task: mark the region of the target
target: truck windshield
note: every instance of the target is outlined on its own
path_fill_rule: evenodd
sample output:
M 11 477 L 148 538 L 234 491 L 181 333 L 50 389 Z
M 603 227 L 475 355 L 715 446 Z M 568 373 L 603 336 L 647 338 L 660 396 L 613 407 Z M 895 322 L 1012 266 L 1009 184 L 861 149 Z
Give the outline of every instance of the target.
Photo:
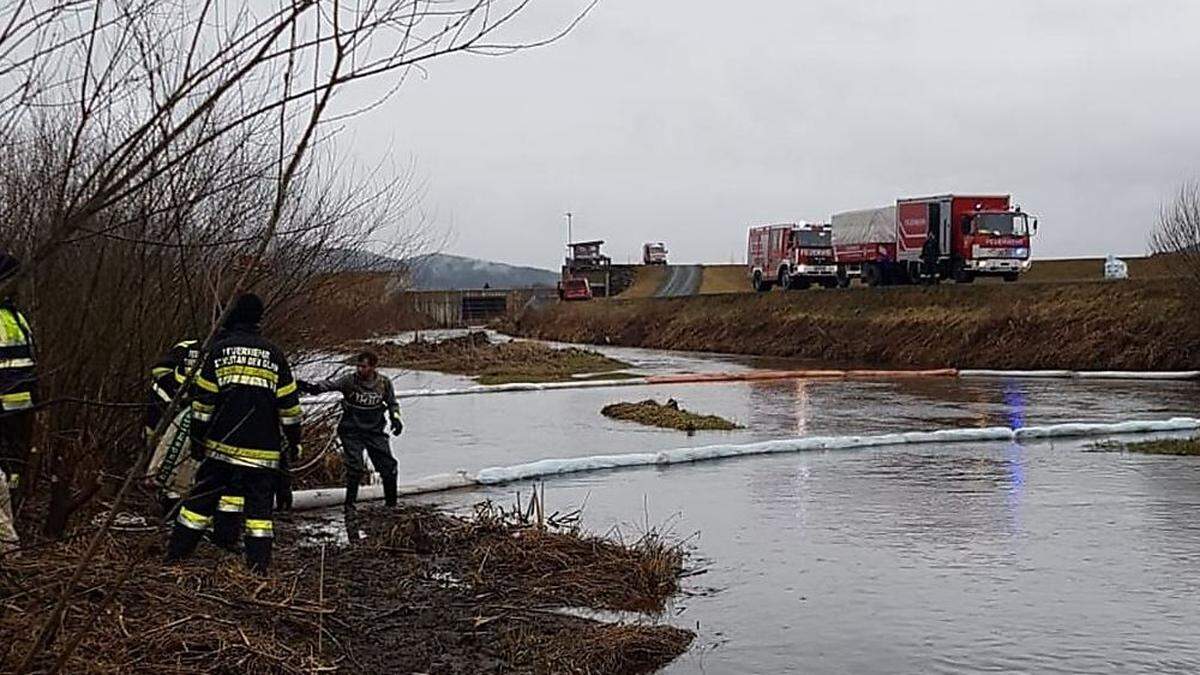
M 974 217 L 974 228 L 976 232 L 981 234 L 1025 236 L 1028 232 L 1027 216 L 1022 213 L 1006 213 L 1002 214 L 980 214 Z
M 793 241 L 795 246 L 807 248 L 832 247 L 831 231 L 827 229 L 822 231 L 800 230 L 793 230 Z

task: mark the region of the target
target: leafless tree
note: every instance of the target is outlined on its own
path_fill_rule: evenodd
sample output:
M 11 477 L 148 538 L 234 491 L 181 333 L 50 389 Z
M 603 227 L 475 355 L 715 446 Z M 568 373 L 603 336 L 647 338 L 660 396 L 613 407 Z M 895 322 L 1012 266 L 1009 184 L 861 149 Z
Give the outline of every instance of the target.
M 1190 279 L 1196 286 L 1200 287 L 1200 181 L 1191 181 L 1181 186 L 1171 202 L 1162 209 L 1157 226 L 1152 234 L 1151 243 L 1154 253 L 1167 256 L 1169 265 L 1175 268 L 1182 275 Z
M 23 284 L 43 349 L 39 359 L 48 421 L 39 442 L 51 484 L 47 532 L 61 533 L 72 511 L 101 489 L 104 475 L 121 476 L 107 520 L 89 542 L 58 602 L 41 624 L 20 668 L 27 669 L 56 633 L 71 593 L 147 459 L 136 414 L 148 359 L 175 338 L 198 335 L 208 347 L 220 319 L 208 309 L 247 288 L 263 289 L 279 305 L 308 296 L 328 275 L 322 259 L 330 249 L 360 247 L 382 226 L 412 210 L 412 185 L 401 179 L 354 184 L 331 175 L 332 155 L 322 156 L 335 124 L 389 97 L 412 69 L 452 54 L 503 54 L 552 42 L 568 32 L 591 9 L 589 4 L 561 31 L 534 41 L 504 40 L 505 33 L 531 0 L 285 0 L 220 3 L 209 0 L 9 0 L 0 5 L 0 243 L 26 262 L 20 275 L 2 284 L 0 296 Z M 365 107 L 334 112 L 335 93 L 368 79 L 379 94 Z M 404 249 L 420 242 L 420 231 L 412 231 L 393 246 Z M 59 657 L 60 668 L 78 642 L 69 639 Z M 161 435 L 177 400 L 153 435 Z

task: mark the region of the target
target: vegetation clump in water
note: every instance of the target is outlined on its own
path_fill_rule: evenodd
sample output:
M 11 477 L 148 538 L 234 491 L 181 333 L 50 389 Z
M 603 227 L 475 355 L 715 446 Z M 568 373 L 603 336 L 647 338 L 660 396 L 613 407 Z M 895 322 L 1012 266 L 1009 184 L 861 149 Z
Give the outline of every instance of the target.
M 600 411 L 604 416 L 615 419 L 635 422 L 645 425 L 691 432 L 704 430 L 729 431 L 744 428 L 739 425 L 716 415 L 702 415 L 682 409 L 674 399 L 669 399 L 663 405 L 654 400 L 649 399 L 634 403 L 624 402 L 607 405 Z
M 1093 451 L 1124 452 L 1143 454 L 1178 456 L 1200 456 L 1200 436 L 1189 439 L 1174 439 L 1147 441 L 1134 443 L 1114 442 L 1099 443 L 1093 446 Z
M 368 346 L 379 354 L 381 366 L 435 371 L 473 376 L 482 384 L 502 384 L 520 382 L 555 382 L 583 380 L 598 376 L 616 379 L 630 376 L 619 371 L 629 368 L 628 364 L 593 351 L 576 348 L 556 348 L 540 343 L 524 341 L 492 342 L 485 332 L 472 332 L 462 336 L 438 341 L 416 340 L 410 343 L 391 342 Z

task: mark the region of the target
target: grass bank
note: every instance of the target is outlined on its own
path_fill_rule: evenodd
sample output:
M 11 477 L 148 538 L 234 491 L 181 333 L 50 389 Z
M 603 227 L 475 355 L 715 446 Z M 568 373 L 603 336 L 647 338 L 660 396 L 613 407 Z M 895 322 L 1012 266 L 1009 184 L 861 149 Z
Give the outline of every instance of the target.
M 365 345 L 378 352 L 381 366 L 434 371 L 472 376 L 482 384 L 502 384 L 516 382 L 552 382 L 621 377 L 620 371 L 631 366 L 593 351 L 576 348 L 557 349 L 545 345 L 523 341 L 491 343 L 485 333 L 476 332 L 459 337 L 439 341 L 393 342 Z
M 610 624 L 558 613 L 560 607 L 659 612 L 678 589 L 684 555 L 652 534 L 631 544 L 590 536 L 549 518 L 532 516 L 542 509 L 503 510 L 484 503 L 471 518 L 454 517 L 428 508 L 409 507 L 393 512 L 365 509 L 350 524 L 352 545 L 296 543 L 293 527 L 281 527 L 271 576 L 264 579 L 245 573 L 240 560 L 203 545 L 196 561 L 172 567 L 160 564 L 164 532 L 112 534 L 81 580 L 62 627 L 32 670 L 48 670 L 69 640 L 82 638 L 78 650 L 59 667 L 71 673 L 163 672 L 293 673 L 330 671 L 460 673 L 639 673 L 656 671 L 684 651 L 694 637 L 689 631 L 657 624 Z M 15 669 L 84 545 L 83 539 L 29 551 L 0 563 L 0 662 L 5 672 Z M 133 572 L 119 591 L 114 582 L 125 569 Z
M 505 329 L 522 336 L 563 341 L 804 358 L 828 364 L 879 367 L 1117 370 L 1200 370 L 1200 325 L 1195 297 L 1175 279 L 1128 280 L 1124 281 L 1039 284 L 866 288 L 759 294 L 729 294 L 666 299 L 609 300 L 586 303 L 561 303 L 521 316 Z
M 1105 258 L 1087 258 L 1083 259 L 1036 259 L 1028 272 L 1021 275 L 1019 283 L 1051 283 L 1067 281 L 1095 281 L 1104 279 Z M 752 293 L 748 268 L 744 265 L 722 265 L 704 265 L 700 294 L 739 293 Z M 1168 256 L 1122 257 L 1127 264 L 1130 278 L 1139 280 L 1173 278 L 1178 276 L 1178 270 L 1174 269 Z M 977 285 L 1006 283 L 998 278 L 976 280 Z
M 683 409 L 672 399 L 661 405 L 652 399 L 633 403 L 624 402 L 607 405 L 601 411 L 602 415 L 614 419 L 633 422 L 649 426 L 685 431 L 697 431 L 706 430 L 729 431 L 739 429 L 743 427 L 716 415 L 702 415 Z

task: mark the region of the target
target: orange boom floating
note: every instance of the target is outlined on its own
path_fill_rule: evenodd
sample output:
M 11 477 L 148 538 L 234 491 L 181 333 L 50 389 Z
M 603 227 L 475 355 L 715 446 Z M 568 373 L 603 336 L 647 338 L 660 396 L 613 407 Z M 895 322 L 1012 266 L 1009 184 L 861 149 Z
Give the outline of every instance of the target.
M 887 379 L 894 378 L 939 377 L 955 377 L 959 374 L 956 369 L 937 369 L 933 370 L 760 370 L 735 373 L 704 373 L 650 376 L 644 379 L 649 384 L 715 383 L 728 382 L 797 379 L 836 379 L 859 378 Z

